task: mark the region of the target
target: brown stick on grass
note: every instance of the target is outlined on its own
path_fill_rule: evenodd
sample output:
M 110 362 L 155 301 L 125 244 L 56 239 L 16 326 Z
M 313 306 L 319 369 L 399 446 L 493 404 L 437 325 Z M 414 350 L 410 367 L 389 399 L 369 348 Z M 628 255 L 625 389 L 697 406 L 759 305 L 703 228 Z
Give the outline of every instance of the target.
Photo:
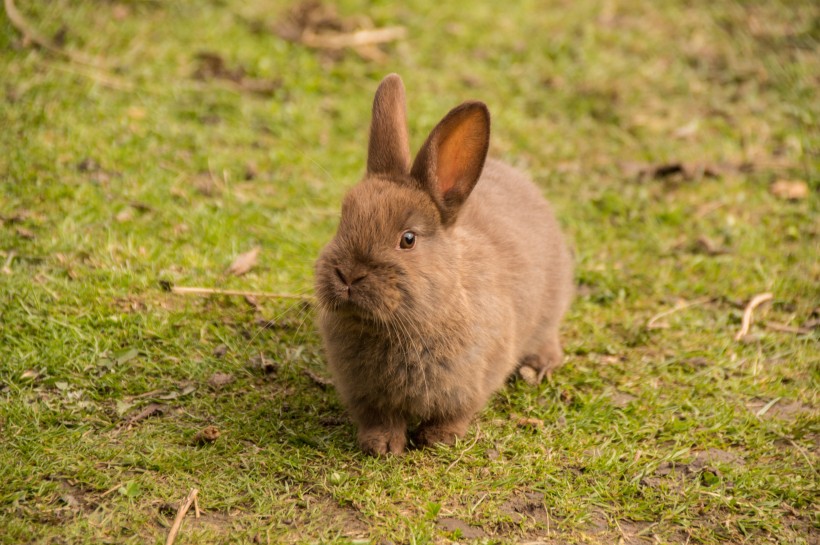
M 31 26 L 19 11 L 16 6 L 13 0 L 4 0 L 4 5 L 7 16 L 9 20 L 12 24 L 22 35 L 24 43 L 30 43 L 49 51 L 52 53 L 63 56 L 71 61 L 92 66 L 99 64 L 92 59 L 84 55 L 63 49 L 54 44 L 50 39 L 44 36 Z
M 172 286 L 169 290 L 173 293 L 187 295 L 224 295 L 233 296 L 256 297 L 269 298 L 292 299 L 311 301 L 313 298 L 309 295 L 303 295 L 284 293 L 258 292 L 238 290 L 227 290 L 211 288 L 199 287 Z
M 406 36 L 406 29 L 403 27 L 385 27 L 387 28 L 368 29 L 347 33 L 317 34 L 307 30 L 301 35 L 301 42 L 308 47 L 323 49 L 341 49 L 347 47 L 353 48 L 372 45 L 379 44 L 402 39 Z
M 198 489 L 194 488 L 189 493 L 180 507 L 177 513 L 166 540 L 166 545 L 172 545 L 180 529 L 183 520 L 186 514 L 196 499 L 198 493 Z

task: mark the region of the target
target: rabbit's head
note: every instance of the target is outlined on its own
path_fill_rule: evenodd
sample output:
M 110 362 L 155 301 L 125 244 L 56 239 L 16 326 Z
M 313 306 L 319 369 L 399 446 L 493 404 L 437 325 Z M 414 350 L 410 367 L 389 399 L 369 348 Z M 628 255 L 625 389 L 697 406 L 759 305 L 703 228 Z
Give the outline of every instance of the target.
M 316 292 L 322 310 L 371 322 L 408 327 L 458 295 L 453 288 L 459 276 L 460 253 L 464 249 L 458 242 L 456 219 L 481 175 L 489 144 L 489 112 L 484 104 L 477 102 L 464 103 L 449 112 L 433 130 L 411 164 L 406 122 L 404 86 L 398 75 L 390 75 L 382 81 L 375 95 L 369 144 L 366 176 L 344 198 L 340 222 L 336 236 L 324 249 L 316 265 Z

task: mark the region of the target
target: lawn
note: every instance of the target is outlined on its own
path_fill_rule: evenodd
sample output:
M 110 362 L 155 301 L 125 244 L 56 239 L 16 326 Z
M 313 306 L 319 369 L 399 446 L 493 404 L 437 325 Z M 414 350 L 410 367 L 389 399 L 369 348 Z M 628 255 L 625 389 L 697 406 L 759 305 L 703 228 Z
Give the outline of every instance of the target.
M 337 5 L 243 0 L 33 0 L 16 6 L 29 28 L 0 14 L 0 495 L 0 543 L 165 543 L 183 499 L 196 488 L 199 519 L 191 507 L 173 543 L 442 543 L 475 539 L 493 543 L 819 543 L 820 357 L 820 198 L 820 5 L 811 1 L 672 1 L 372 2 L 344 0 Z M 390 71 L 404 77 L 413 149 L 450 108 L 469 98 L 486 102 L 493 116 L 491 154 L 526 169 L 550 199 L 576 251 L 578 294 L 562 330 L 567 363 L 537 388 L 515 379 L 492 399 L 461 443 L 384 459 L 365 457 L 328 377 L 310 303 L 314 260 L 335 229 L 342 196 L 363 174 L 372 93 Z M 389 42 L 356 49 L 317 47 L 371 28 L 390 30 Z M 306 296 L 296 297 L 174 294 L 179 286 Z M 756 295 L 772 296 L 753 310 L 750 332 L 736 340 L 746 306 Z M 228 270 L 237 258 L 258 248 L 256 262 L 241 276 Z

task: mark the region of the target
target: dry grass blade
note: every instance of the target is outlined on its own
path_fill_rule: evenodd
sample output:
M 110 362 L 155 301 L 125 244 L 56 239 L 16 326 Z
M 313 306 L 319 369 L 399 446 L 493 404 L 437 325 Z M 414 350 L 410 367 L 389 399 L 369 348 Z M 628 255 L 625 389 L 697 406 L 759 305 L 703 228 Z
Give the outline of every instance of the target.
M 754 311 L 757 307 L 773 298 L 773 294 L 768 292 L 754 296 L 747 305 L 743 314 L 741 328 L 735 336 L 735 340 L 738 341 L 742 340 L 749 332 L 751 325 Z
M 480 427 L 476 424 L 476 429 L 475 436 L 473 440 L 466 448 L 462 450 L 458 457 L 449 464 L 444 473 L 448 473 L 458 462 L 462 460 L 465 454 L 473 448 L 474 448 L 480 438 L 481 432 Z
M 196 499 L 198 493 L 198 489 L 194 488 L 189 493 L 177 513 L 166 540 L 166 545 L 173 545 L 175 539 L 180 529 L 184 517 Z
M 656 329 L 667 328 L 670 326 L 665 323 L 659 323 L 659 320 L 667 316 L 685 309 L 712 301 L 713 298 L 709 297 L 705 297 L 697 300 L 677 305 L 673 308 L 655 315 L 647 322 L 646 329 Z

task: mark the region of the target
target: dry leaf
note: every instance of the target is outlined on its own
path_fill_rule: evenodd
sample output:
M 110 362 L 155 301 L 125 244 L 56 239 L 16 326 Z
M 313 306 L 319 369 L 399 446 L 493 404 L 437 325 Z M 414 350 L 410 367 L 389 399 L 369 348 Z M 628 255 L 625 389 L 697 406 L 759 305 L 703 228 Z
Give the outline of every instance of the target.
M 134 210 L 130 208 L 126 208 L 116 214 L 115 219 L 118 223 L 122 223 L 130 221 L 134 218 Z
M 35 239 L 35 234 L 30 230 L 24 227 L 16 227 L 16 234 L 20 237 L 29 240 Z
M 806 198 L 809 194 L 809 188 L 807 182 L 800 180 L 779 180 L 771 185 L 770 192 L 776 197 L 787 200 L 801 200 Z
M 31 369 L 28 370 L 24 371 L 21 376 L 22 381 L 23 380 L 31 380 L 36 379 L 40 375 L 39 371 Z
M 207 426 L 196 434 L 193 439 L 194 444 L 202 445 L 208 443 L 214 443 L 218 439 L 221 434 L 219 430 L 214 426 Z
M 543 428 L 544 424 L 542 420 L 536 418 L 520 416 L 521 415 L 511 414 L 510 417 L 515 423 L 519 427 L 524 428 L 539 429 Z
M 158 403 L 151 403 L 145 407 L 139 412 L 128 418 L 127 424 L 131 425 L 154 415 L 160 415 L 166 412 L 168 406 Z
M 215 388 L 219 388 L 232 382 L 234 379 L 233 375 L 230 374 L 217 372 L 212 375 L 209 379 L 208 382 L 210 386 Z
M 238 256 L 231 265 L 228 270 L 229 273 L 238 276 L 244 275 L 252 269 L 257 263 L 257 259 L 261 248 L 257 246 L 251 250 Z

